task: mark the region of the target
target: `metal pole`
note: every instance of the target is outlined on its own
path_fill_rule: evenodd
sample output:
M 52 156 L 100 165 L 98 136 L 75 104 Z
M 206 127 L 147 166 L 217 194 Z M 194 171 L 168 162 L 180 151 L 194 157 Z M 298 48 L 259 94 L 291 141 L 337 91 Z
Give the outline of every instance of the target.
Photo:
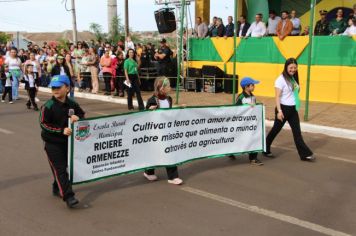
M 316 0 L 311 0 L 310 13 L 309 40 L 308 58 L 307 73 L 306 93 L 305 109 L 304 120 L 307 121 L 308 121 L 309 115 L 309 102 L 310 84 L 311 70 L 312 56 L 313 38 L 314 40 L 313 33 L 314 18 L 315 10 Z
M 129 35 L 129 5 L 128 0 L 125 0 L 125 37 L 127 38 Z
M 18 51 L 20 47 L 20 41 L 19 36 L 20 38 L 20 33 L 18 30 L 16 33 L 16 43 Z
M 237 34 L 237 24 L 238 6 L 238 0 L 235 0 L 234 5 L 234 27 L 235 25 L 234 34 L 234 46 L 233 63 L 233 82 L 232 80 L 233 88 L 233 93 L 232 104 L 236 103 L 235 102 L 236 94 L 236 77 L 237 79 L 236 72 L 236 52 L 237 38 L 235 37 L 239 36 Z
M 179 47 L 178 51 L 177 66 L 178 64 L 177 73 L 176 92 L 176 104 L 179 104 L 179 88 L 181 72 L 181 66 L 182 60 L 181 62 L 183 47 L 183 40 L 184 26 L 185 8 L 186 0 L 181 0 L 181 8 L 180 25 L 179 44 L 177 48 Z
M 76 44 L 77 44 L 77 30 L 76 17 L 75 4 L 75 0 L 71 0 L 72 10 L 72 16 L 73 32 L 73 43 Z

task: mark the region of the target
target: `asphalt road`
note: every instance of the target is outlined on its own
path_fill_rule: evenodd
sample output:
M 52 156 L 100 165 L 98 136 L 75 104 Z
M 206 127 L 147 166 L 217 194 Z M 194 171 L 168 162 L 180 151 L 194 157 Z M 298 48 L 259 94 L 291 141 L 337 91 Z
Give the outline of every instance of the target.
M 187 236 L 216 235 L 356 235 L 356 141 L 331 138 L 323 135 L 303 134 L 306 142 L 316 154 L 317 162 L 309 163 L 300 161 L 295 150 L 291 133 L 284 130 L 276 141 L 273 150 L 277 157 L 274 159 L 260 158 L 266 165 L 258 167 L 250 166 L 246 155 L 233 160 L 226 158 L 203 160 L 190 163 L 180 167 L 180 176 L 186 183 L 181 186 L 172 186 L 167 183 L 165 169 L 157 171 L 160 181 L 148 183 L 140 173 L 117 177 L 74 187 L 78 197 L 81 201 L 79 208 L 72 210 L 67 209 L 64 203 L 51 195 L 52 175 L 42 147 L 38 122 L 38 113 L 31 110 L 26 110 L 23 99 L 14 104 L 0 103 L 0 235 L 146 235 L 183 235 Z M 95 116 L 126 111 L 126 106 L 80 99 L 79 102 L 89 116 Z M 43 100 L 49 97 L 41 94 L 39 99 Z

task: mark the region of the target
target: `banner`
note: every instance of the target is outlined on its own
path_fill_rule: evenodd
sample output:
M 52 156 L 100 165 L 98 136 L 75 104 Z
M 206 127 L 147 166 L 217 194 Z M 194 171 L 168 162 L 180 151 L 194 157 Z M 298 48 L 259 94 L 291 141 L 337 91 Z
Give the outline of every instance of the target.
M 264 105 L 245 106 L 197 107 L 165 109 L 86 119 L 72 124 L 73 133 L 70 139 L 70 148 L 69 163 L 70 177 L 73 184 L 88 182 L 121 174 L 139 171 L 152 167 L 157 167 L 175 165 L 198 159 L 209 157 L 213 158 L 225 156 L 229 154 L 239 154 L 251 152 L 263 152 L 265 144 Z

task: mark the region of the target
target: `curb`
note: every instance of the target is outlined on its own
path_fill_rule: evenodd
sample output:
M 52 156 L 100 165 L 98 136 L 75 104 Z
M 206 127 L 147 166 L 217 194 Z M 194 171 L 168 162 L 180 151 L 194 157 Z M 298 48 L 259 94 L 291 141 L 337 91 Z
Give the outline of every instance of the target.
M 312 124 L 301 122 L 301 126 L 302 132 L 305 132 L 319 134 L 323 134 L 331 137 L 347 139 L 352 140 L 356 140 L 356 131 L 352 130 L 332 127 Z M 122 98 L 116 98 L 109 96 L 100 95 L 87 93 L 83 93 L 76 91 L 75 93 L 75 97 L 106 102 L 114 103 L 118 104 L 127 105 L 127 100 Z M 40 87 L 39 90 L 40 92 L 51 93 L 51 88 L 46 88 Z M 274 122 L 267 119 L 265 123 L 267 127 L 272 127 Z M 284 129 L 290 130 L 290 126 L 285 124 Z M 133 101 L 134 105 L 138 106 L 137 101 Z

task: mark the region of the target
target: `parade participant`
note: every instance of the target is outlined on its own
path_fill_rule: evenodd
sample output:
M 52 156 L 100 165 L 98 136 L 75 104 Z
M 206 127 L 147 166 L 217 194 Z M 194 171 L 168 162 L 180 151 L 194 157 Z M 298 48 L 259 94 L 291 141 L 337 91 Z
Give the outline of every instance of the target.
M 268 157 L 273 157 L 271 151 L 271 147 L 272 143 L 287 121 L 291 127 L 295 144 L 298 151 L 299 156 L 302 161 L 314 161 L 315 159 L 312 152 L 309 148 L 305 143 L 302 136 L 298 111 L 299 111 L 300 105 L 299 93 L 300 89 L 299 84 L 298 69 L 298 65 L 296 59 L 290 57 L 285 63 L 284 69 L 283 73 L 279 76 L 275 82 L 276 106 L 275 115 L 275 119 L 274 124 L 266 139 L 266 152 L 263 154 Z
M 172 108 L 172 98 L 167 94 L 169 93 L 171 89 L 169 79 L 165 77 L 160 77 L 155 80 L 154 87 L 154 93 L 152 97 L 148 99 L 146 107 L 147 110 L 155 110 L 161 108 Z M 178 170 L 177 166 L 172 166 L 170 167 L 166 167 L 168 178 L 168 183 L 176 185 L 181 185 L 184 181 L 178 177 Z M 149 169 L 144 172 L 144 177 L 150 181 L 154 181 L 158 179 L 158 178 L 155 174 L 155 170 L 153 169 Z
M 55 179 L 52 188 L 52 192 L 54 196 L 60 196 L 66 203 L 69 208 L 72 208 L 80 202 L 74 197 L 74 193 L 67 172 L 68 137 L 72 134 L 72 130 L 69 126 L 68 121 L 69 117 L 72 123 L 77 121 L 81 118 L 84 118 L 84 112 L 76 102 L 66 96 L 70 90 L 70 81 L 68 77 L 69 76 L 61 75 L 53 77 L 49 86 L 52 88 L 52 93 L 53 97 L 42 106 L 40 116 L 40 125 L 42 129 L 41 137 L 42 137 L 50 166 Z
M 33 70 L 34 70 L 34 66 L 31 64 L 27 64 L 25 67 L 25 71 L 22 82 L 25 83 L 25 89 L 27 90 L 28 98 L 26 105 L 28 109 L 31 109 L 31 104 L 36 112 L 37 110 L 38 112 L 38 107 L 35 100 L 37 89 L 39 85 L 39 79 L 37 75 Z
M 141 95 L 140 87 L 140 83 L 138 73 L 138 65 L 136 61 L 136 55 L 134 50 L 133 49 L 129 49 L 128 51 L 127 58 L 124 63 L 124 71 L 126 79 L 126 81 L 125 82 L 128 88 L 128 94 L 127 98 L 128 102 L 128 107 L 129 111 L 134 109 L 133 104 L 132 97 L 133 99 L 133 94 L 136 93 L 137 101 L 139 106 L 139 110 L 144 110 L 144 104 Z
M 13 77 L 10 71 L 9 70 L 9 66 L 5 64 L 4 66 L 4 70 L 1 74 L 1 82 L 3 86 L 4 90 L 2 95 L 2 99 L 1 102 L 4 103 L 5 101 L 6 95 L 8 94 L 9 99 L 9 103 L 11 104 L 13 103 L 12 94 L 12 89 Z
M 5 64 L 7 64 L 11 73 L 13 79 L 12 84 L 12 99 L 14 100 L 18 100 L 19 98 L 18 91 L 19 85 L 19 81 L 22 75 L 22 70 L 21 72 L 22 65 L 21 60 L 18 58 L 17 53 L 17 49 L 15 48 L 11 48 L 9 57 L 5 60 Z
M 253 79 L 248 77 L 246 77 L 241 80 L 240 85 L 243 91 L 238 97 L 236 103 L 236 105 L 245 105 L 245 104 L 253 106 L 256 104 L 256 98 L 253 94 L 254 88 L 255 90 L 255 85 L 259 83 L 259 81 Z M 249 156 L 250 163 L 253 165 L 257 165 L 258 166 L 263 165 L 263 161 L 262 163 L 258 158 L 257 159 L 258 153 L 250 153 Z

